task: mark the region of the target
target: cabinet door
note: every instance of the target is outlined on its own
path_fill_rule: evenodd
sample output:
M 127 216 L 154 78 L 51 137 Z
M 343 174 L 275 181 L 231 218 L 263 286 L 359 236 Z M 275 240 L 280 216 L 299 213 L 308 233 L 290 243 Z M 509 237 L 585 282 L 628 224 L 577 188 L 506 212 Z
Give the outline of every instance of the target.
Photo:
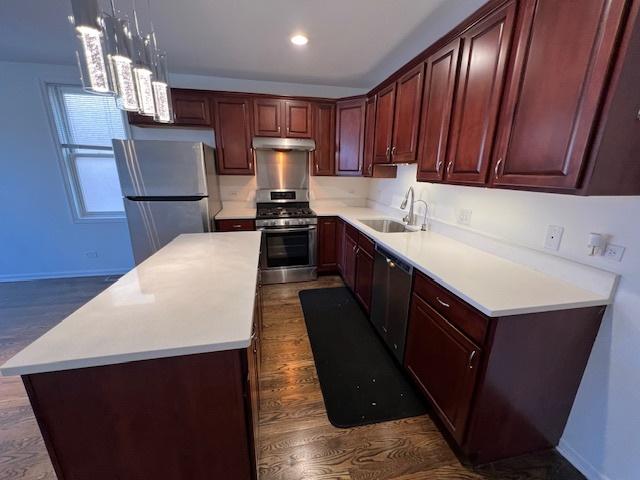
M 225 232 L 234 231 L 255 231 L 255 221 L 252 219 L 221 219 L 215 221 L 217 231 Z
M 347 286 L 353 291 L 355 287 L 356 263 L 356 257 L 357 241 L 345 234 L 344 241 L 344 261 L 343 278 Z
M 431 401 L 436 411 L 456 440 L 462 442 L 479 365 L 480 350 L 469 340 L 416 295 L 414 294 L 410 311 L 405 358 L 405 366 Z
M 335 166 L 335 114 L 336 108 L 334 103 L 323 103 L 314 106 L 315 120 L 315 139 L 316 147 L 312 154 L 312 174 L 317 175 L 333 175 Z
M 509 46 L 511 42 L 515 11 L 515 2 L 511 1 L 481 21 L 462 35 L 463 46 L 449 150 L 446 176 L 447 182 L 469 184 L 484 184 L 487 179 L 499 106 L 502 94 Z
M 355 290 L 356 297 L 359 299 L 366 312 L 369 313 L 370 309 L 373 281 L 373 274 L 374 262 L 373 257 L 362 248 L 358 248 L 356 251 L 356 267 Z
M 254 175 L 253 151 L 251 144 L 251 129 L 250 100 L 237 97 L 218 97 L 213 100 L 215 115 L 216 154 L 218 174 Z
M 337 220 L 334 218 L 318 218 L 318 259 L 317 263 L 319 272 L 326 272 L 335 271 L 337 264 Z
M 374 163 L 390 163 L 391 159 L 391 152 L 392 134 L 395 104 L 396 84 L 394 83 L 377 93 L 377 99 L 375 120 L 374 151 Z
M 450 122 L 455 90 L 456 77 L 459 63 L 460 39 L 457 39 L 427 59 L 423 98 L 418 159 L 419 164 L 417 175 L 418 181 L 442 181 L 446 157 L 450 126 Z
M 176 125 L 185 126 L 212 126 L 209 97 L 206 92 L 172 90 L 172 100 Z
M 366 99 L 365 106 L 365 140 L 363 166 L 363 176 L 369 177 L 373 175 L 374 146 L 375 136 L 375 126 L 376 104 L 376 97 L 375 95 Z
M 391 156 L 393 163 L 414 163 L 417 158 L 418 137 L 420 118 L 420 113 L 423 90 L 424 64 L 421 63 L 398 80 L 397 85 L 393 126 Z
M 496 153 L 493 184 L 533 187 L 551 187 L 572 189 L 578 186 L 591 135 L 607 80 L 609 68 L 625 7 L 625 0 L 581 0 L 578 9 L 576 2 L 558 2 L 551 0 L 526 0 L 519 28 L 514 70 L 508 85 Z
M 336 247 L 337 265 L 338 271 L 342 274 L 344 274 L 344 262 L 345 240 L 345 222 L 341 219 L 337 219 L 337 230 L 336 234 L 337 240 Z
M 312 138 L 312 126 L 313 122 L 312 115 L 312 107 L 310 102 L 287 100 L 284 103 L 286 131 L 284 136 L 292 138 Z
M 362 167 L 364 140 L 364 131 L 365 109 L 364 100 L 350 100 L 337 103 L 336 142 L 336 175 L 360 175 Z
M 278 99 L 256 98 L 253 102 L 254 131 L 256 136 L 279 137 L 284 136 L 282 125 L 282 101 Z

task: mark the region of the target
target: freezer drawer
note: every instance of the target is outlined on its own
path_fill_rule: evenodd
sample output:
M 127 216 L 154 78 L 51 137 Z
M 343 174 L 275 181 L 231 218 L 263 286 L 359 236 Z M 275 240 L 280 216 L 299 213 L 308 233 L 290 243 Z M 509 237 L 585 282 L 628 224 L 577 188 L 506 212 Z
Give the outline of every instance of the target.
M 211 231 L 207 198 L 191 200 L 177 200 L 138 201 L 125 198 L 124 201 L 135 263 L 137 265 L 182 233 L 199 233 Z

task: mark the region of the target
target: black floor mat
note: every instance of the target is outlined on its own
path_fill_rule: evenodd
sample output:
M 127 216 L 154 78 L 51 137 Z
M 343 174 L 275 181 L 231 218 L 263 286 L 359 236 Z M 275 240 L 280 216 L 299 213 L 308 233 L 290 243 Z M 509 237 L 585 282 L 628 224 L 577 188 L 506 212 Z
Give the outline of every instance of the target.
M 346 287 L 304 290 L 299 293 L 328 417 L 333 426 L 345 428 L 426 414 L 426 405 L 394 360 L 353 296 Z

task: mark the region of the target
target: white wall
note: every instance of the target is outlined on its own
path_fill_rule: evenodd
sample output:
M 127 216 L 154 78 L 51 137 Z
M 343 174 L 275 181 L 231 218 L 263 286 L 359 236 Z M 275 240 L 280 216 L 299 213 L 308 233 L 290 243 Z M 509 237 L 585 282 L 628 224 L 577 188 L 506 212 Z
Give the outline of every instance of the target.
M 79 76 L 75 67 L 0 62 L 0 104 L 3 110 L 0 119 L 0 280 L 116 273 L 127 270 L 133 263 L 126 222 L 74 223 L 71 206 L 69 202 L 56 146 L 49 122 L 42 87 L 43 82 L 79 84 Z M 87 257 L 87 252 L 97 252 L 96 258 Z
M 589 477 L 628 480 L 640 478 L 640 415 L 636 412 L 640 401 L 639 375 L 640 369 L 640 204 L 640 197 L 584 197 L 421 183 L 416 183 L 416 166 L 399 166 L 397 179 L 375 179 L 371 181 L 369 199 L 388 206 L 398 207 L 409 185 L 414 185 L 417 197 L 426 200 L 437 223 L 455 224 L 459 209 L 472 209 L 470 230 L 516 245 L 540 251 L 547 225 L 562 225 L 565 229 L 558 256 L 619 273 L 622 277 L 614 302 L 607 310 L 560 445 L 560 451 Z M 588 232 L 597 232 L 610 235 L 610 242 L 626 247 L 622 263 L 586 256 L 586 244 Z

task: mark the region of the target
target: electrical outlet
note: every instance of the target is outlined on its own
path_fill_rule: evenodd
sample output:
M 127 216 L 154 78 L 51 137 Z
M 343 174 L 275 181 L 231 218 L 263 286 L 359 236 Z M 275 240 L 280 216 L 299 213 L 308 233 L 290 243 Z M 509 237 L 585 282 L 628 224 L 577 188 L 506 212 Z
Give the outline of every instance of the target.
M 460 209 L 458 212 L 457 219 L 457 223 L 463 225 L 470 225 L 471 221 L 472 214 L 472 210 L 470 209 Z
M 617 245 L 611 244 L 607 244 L 604 251 L 603 255 L 607 260 L 621 262 L 625 249 L 625 247 Z
M 97 258 L 98 256 L 98 252 L 96 251 L 88 251 L 90 252 L 86 252 L 86 254 L 85 254 L 87 258 Z
M 563 227 L 554 225 L 549 225 L 547 229 L 546 236 L 544 242 L 544 248 L 550 250 L 558 250 L 560 246 L 561 241 L 564 229 Z

